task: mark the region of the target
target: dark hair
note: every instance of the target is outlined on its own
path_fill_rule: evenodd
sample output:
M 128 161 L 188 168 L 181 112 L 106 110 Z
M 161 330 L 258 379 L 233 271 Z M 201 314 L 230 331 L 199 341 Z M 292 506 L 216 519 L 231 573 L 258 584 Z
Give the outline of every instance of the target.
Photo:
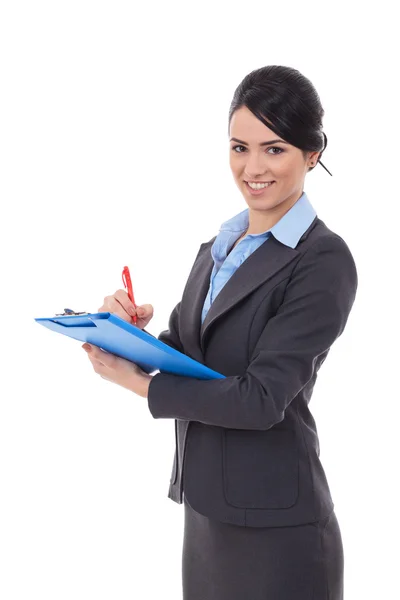
M 327 137 L 322 130 L 322 120 L 324 112 L 318 93 L 309 79 L 293 68 L 277 65 L 271 65 L 254 70 L 246 75 L 235 91 L 229 112 L 228 131 L 233 113 L 244 105 L 261 121 L 284 140 L 301 149 L 305 160 L 309 151 L 320 151 L 318 161 L 330 175 L 332 175 L 325 166 L 321 163 L 320 159 L 327 145 Z M 309 171 L 315 168 L 310 166 Z

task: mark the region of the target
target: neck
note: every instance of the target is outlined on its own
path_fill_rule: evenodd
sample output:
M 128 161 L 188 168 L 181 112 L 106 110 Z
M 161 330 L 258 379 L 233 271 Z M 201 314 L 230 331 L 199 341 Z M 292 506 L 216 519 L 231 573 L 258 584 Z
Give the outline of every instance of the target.
M 260 234 L 272 228 L 292 207 L 299 199 L 302 195 L 303 191 L 288 198 L 284 201 L 270 209 L 264 210 L 260 210 L 249 208 L 249 225 L 245 235 L 250 234 Z

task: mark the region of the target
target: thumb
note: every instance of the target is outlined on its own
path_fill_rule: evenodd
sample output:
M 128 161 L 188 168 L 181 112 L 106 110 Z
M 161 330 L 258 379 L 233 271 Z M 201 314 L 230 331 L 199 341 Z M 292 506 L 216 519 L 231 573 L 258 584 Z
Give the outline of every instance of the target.
M 144 304 L 137 307 L 137 315 L 142 318 L 145 318 L 153 315 L 154 309 L 152 305 L 150 304 Z

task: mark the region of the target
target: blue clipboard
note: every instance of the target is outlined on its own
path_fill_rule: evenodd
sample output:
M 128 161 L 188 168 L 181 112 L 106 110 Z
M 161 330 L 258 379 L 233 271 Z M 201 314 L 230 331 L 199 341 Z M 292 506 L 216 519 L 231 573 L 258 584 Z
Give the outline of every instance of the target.
M 37 322 L 47 328 L 82 342 L 87 342 L 97 346 L 106 351 L 135 363 L 144 371 L 148 373 L 158 370 L 168 373 L 202 379 L 220 379 L 226 377 L 171 347 L 114 314 L 107 312 L 102 313 L 88 313 L 83 316 L 70 315 L 47 318 L 34 318 Z

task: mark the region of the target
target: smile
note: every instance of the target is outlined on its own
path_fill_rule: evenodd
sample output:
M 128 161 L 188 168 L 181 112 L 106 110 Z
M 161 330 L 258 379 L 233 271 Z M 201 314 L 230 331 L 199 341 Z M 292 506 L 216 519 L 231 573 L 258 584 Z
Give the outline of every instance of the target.
M 276 181 L 271 181 L 273 182 L 267 182 L 262 184 L 260 183 L 255 184 L 246 182 L 246 186 L 249 191 L 252 195 L 260 195 L 270 188 L 275 182 Z

